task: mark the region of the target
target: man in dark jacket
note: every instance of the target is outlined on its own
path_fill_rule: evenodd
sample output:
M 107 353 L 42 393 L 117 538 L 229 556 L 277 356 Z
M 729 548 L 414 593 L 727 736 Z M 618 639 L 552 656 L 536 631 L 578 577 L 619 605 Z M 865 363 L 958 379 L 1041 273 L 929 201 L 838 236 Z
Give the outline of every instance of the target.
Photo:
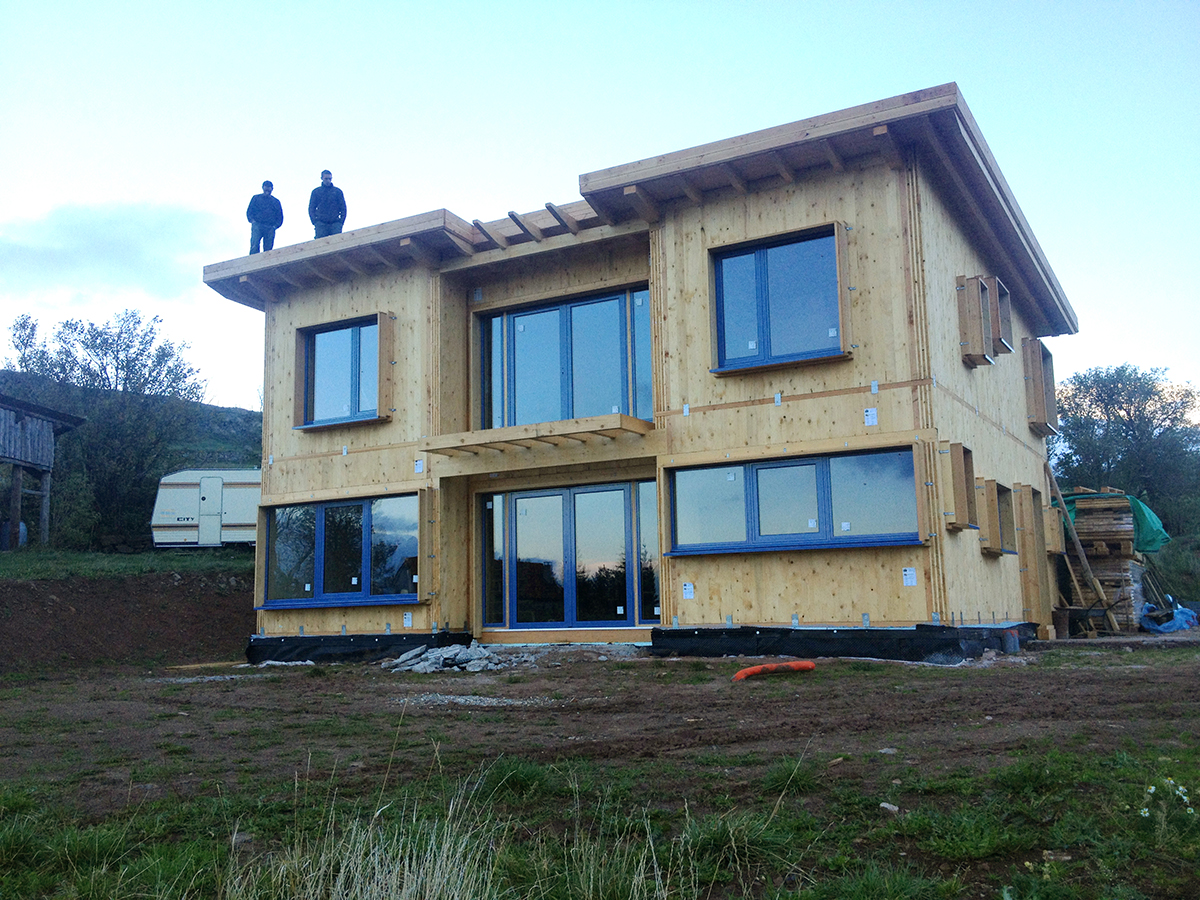
M 260 252 L 260 241 L 262 250 L 267 251 L 273 249 L 274 240 L 276 229 L 281 226 L 284 218 L 280 201 L 272 196 L 273 186 L 272 181 L 264 181 L 262 185 L 263 192 L 252 197 L 246 212 L 247 218 L 251 225 L 251 242 L 250 255 Z
M 315 238 L 341 233 L 346 215 L 346 206 L 343 193 L 340 189 L 332 185 L 332 177 L 329 169 L 321 172 L 321 184 L 313 190 L 310 197 L 309 210 L 310 219 L 315 229 Z

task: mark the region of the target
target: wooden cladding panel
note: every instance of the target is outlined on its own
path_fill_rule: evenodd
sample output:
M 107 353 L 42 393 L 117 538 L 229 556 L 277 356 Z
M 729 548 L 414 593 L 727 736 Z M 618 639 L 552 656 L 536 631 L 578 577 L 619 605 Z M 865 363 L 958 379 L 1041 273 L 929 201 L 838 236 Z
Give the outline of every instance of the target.
M 907 382 L 913 377 L 911 348 L 915 337 L 911 328 L 903 279 L 905 254 L 900 213 L 901 180 L 894 169 L 881 164 L 854 172 L 849 184 L 845 176 L 815 176 L 778 189 L 722 198 L 722 202 L 666 208 L 661 224 L 661 263 L 655 268 L 662 281 L 662 309 L 657 320 L 661 337 L 665 405 L 669 409 L 746 402 L 778 392 L 796 394 L 856 388 L 864 385 Z M 842 348 L 852 359 L 831 358 L 738 371 L 715 377 L 711 372 L 716 363 L 716 322 L 713 254 L 761 242 L 783 239 L 825 226 L 833 226 L 837 241 Z
M 1030 430 L 1041 436 L 1045 436 L 1058 433 L 1058 418 L 1052 355 L 1038 338 L 1025 338 L 1022 343 L 1025 375 L 1027 413 Z
M 17 463 L 44 471 L 50 471 L 53 465 L 55 449 L 53 426 L 51 421 L 13 410 L 0 408 L 0 460 Z

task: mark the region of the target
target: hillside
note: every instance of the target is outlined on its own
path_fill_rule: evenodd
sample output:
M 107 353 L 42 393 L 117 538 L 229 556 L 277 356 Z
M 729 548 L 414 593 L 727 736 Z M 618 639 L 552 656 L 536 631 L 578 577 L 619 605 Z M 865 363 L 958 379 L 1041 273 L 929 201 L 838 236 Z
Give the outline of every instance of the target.
M 149 542 L 149 523 L 159 480 L 164 474 L 186 468 L 219 468 L 256 467 L 261 463 L 262 412 L 216 406 L 177 399 L 76 387 L 29 374 L 0 369 L 0 393 L 86 419 L 83 425 L 58 437 L 51 497 L 51 543 L 54 547 L 83 549 L 123 545 L 136 546 Z M 36 496 L 26 498 L 21 519 L 29 523 L 37 522 Z M 8 466 L 0 470 L 0 489 L 6 497 L 9 483 Z

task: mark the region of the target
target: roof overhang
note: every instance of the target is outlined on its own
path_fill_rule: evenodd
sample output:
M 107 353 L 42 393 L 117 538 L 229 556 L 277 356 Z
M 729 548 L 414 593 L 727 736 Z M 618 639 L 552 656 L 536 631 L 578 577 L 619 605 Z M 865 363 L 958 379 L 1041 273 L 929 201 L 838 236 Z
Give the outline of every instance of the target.
M 772 128 L 582 175 L 579 192 L 599 214 L 617 223 L 632 217 L 656 222 L 664 205 L 679 202 L 701 202 L 705 193 L 720 190 L 748 193 L 796 182 L 815 170 L 840 170 L 882 153 L 915 151 L 946 192 L 986 251 L 1009 269 L 1008 276 L 1022 290 L 1035 332 L 1046 335 L 1077 332 L 1079 322 L 987 145 L 956 84 L 951 83 Z
M 706 193 L 721 191 L 747 193 L 793 183 L 822 170 L 840 170 L 887 155 L 915 154 L 955 207 L 968 232 L 1003 270 L 1005 280 L 1038 336 L 1078 332 L 1078 320 L 955 83 L 951 83 L 700 146 L 581 175 L 580 192 L 584 200 L 560 206 L 548 202 L 543 209 L 491 222 L 467 222 L 444 209 L 206 266 L 203 281 L 229 299 L 260 310 L 296 291 L 414 265 L 447 268 L 497 263 L 516 255 L 560 248 L 657 222 L 666 204 L 704 202 Z

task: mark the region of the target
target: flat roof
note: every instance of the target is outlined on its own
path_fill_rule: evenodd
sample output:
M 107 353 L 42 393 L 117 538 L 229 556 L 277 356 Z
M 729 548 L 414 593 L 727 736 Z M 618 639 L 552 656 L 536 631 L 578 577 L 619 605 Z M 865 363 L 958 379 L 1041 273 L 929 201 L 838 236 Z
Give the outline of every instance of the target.
M 752 192 L 798 181 L 816 170 L 839 170 L 880 152 L 916 152 L 963 215 L 975 224 L 973 232 L 986 251 L 1006 266 L 1006 281 L 1032 321 L 1034 332 L 1042 336 L 1078 332 L 1078 319 L 955 83 L 951 83 L 581 175 L 579 181 L 583 200 L 526 213 L 491 222 L 466 221 L 443 209 L 204 267 L 204 282 L 226 298 L 260 309 L 298 289 L 415 264 L 439 268 L 500 261 L 508 257 L 651 227 L 665 204 L 704 202 L 705 194 L 721 191 Z

